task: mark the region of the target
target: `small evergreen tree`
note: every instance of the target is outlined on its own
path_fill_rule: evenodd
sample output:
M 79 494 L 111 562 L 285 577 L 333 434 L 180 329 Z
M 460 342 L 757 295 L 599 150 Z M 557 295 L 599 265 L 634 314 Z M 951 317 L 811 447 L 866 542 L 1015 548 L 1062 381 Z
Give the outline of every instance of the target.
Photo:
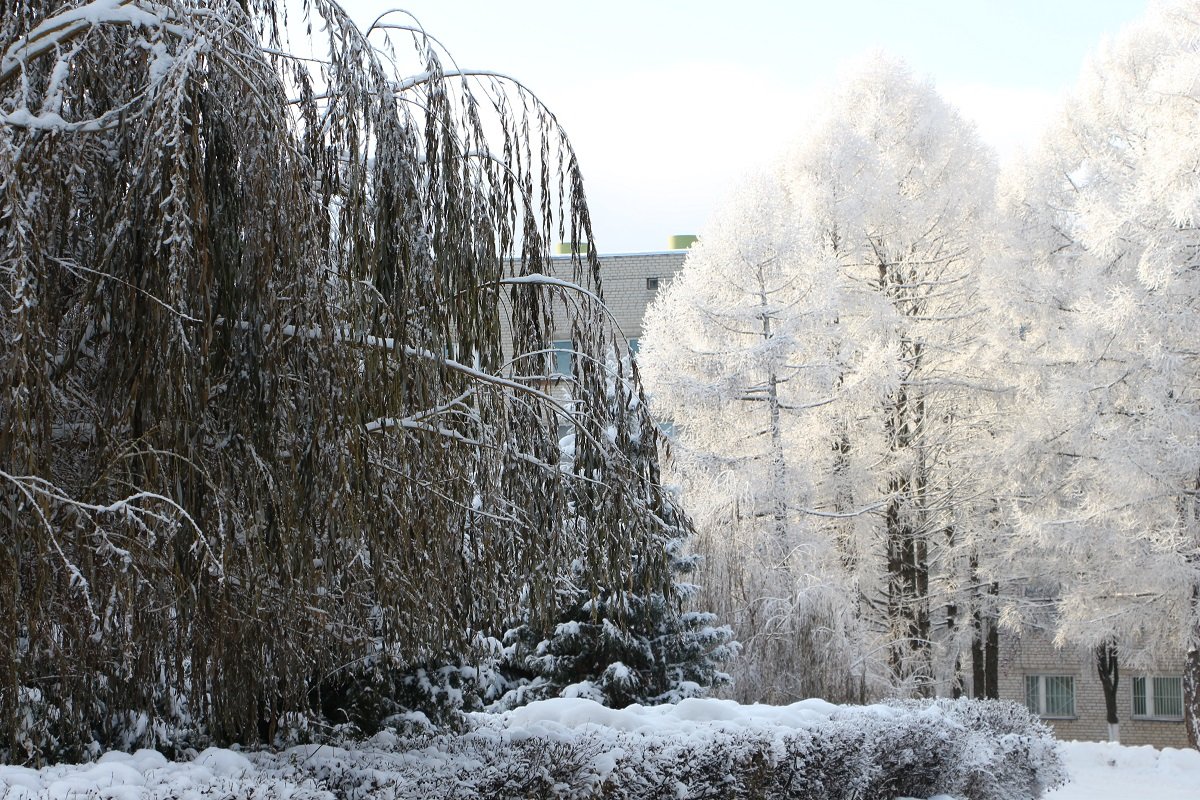
M 650 516 L 658 521 L 660 540 L 623 556 L 631 566 L 622 585 L 600 586 L 588 581 L 586 563 L 577 559 L 560 581 L 555 593 L 556 611 L 552 628 L 539 624 L 528 613 L 506 636 L 502 668 L 516 684 L 499 702 L 503 707 L 555 696 L 583 696 L 615 708 L 637 703 L 664 703 L 705 694 L 709 688 L 728 683 L 731 678 L 718 667 L 736 654 L 739 649 L 728 626 L 718 626 L 716 614 L 684 609 L 699 588 L 682 580 L 696 568 L 699 558 L 683 550 L 692 531 L 690 520 L 661 496 L 629 499 L 638 504 L 658 501 Z M 625 451 L 652 447 L 659 434 L 645 411 L 645 399 L 638 387 L 636 367 L 629 359 L 610 358 L 605 370 L 608 375 L 606 400 L 615 416 L 627 417 L 628 440 L 613 443 Z M 574 434 L 560 442 L 563 469 L 579 470 Z M 572 527 L 586 539 L 586 522 L 579 520 Z M 621 534 L 604 540 L 618 543 L 632 540 Z M 658 485 L 657 470 L 647 483 Z M 580 482 L 575 486 L 583 491 L 588 484 Z M 605 436 L 620 436 L 613 428 Z
M 561 609 L 558 623 L 549 632 L 527 620 L 507 633 L 504 668 L 517 685 L 500 700 L 503 707 L 556 696 L 580 696 L 617 708 L 635 703 L 652 704 L 678 701 L 688 697 L 703 696 L 711 688 L 729 683 L 729 676 L 720 670 L 720 664 L 738 653 L 729 626 L 717 626 L 716 615 L 706 611 L 682 610 L 697 588 L 679 579 L 694 570 L 697 556 L 681 554 L 683 540 L 677 538 L 663 550 L 675 578 L 666 590 L 644 584 L 646 559 L 639 558 L 627 586 L 601 590 L 597 597 L 576 582 L 583 575 L 580 565 L 557 596 Z

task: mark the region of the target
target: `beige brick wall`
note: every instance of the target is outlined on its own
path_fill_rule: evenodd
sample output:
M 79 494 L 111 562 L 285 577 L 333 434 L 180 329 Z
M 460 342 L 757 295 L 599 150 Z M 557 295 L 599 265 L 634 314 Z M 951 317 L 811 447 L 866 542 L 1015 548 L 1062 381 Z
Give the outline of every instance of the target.
M 667 251 L 663 252 L 611 255 L 601 257 L 601 275 L 603 296 L 616 324 L 625 338 L 640 338 L 642 331 L 642 321 L 647 307 L 657 293 L 647 287 L 647 278 L 659 278 L 659 288 L 664 287 L 683 265 L 687 251 Z M 554 277 L 570 280 L 572 270 L 569 258 L 553 258 Z M 569 329 L 560 322 L 567 318 L 563 310 L 556 309 L 557 328 L 555 338 L 569 338 Z
M 601 281 L 603 297 L 619 333 L 628 339 L 639 339 L 642 334 L 642 321 L 647 307 L 657 294 L 656 290 L 647 287 L 647 278 L 657 278 L 659 291 L 665 287 L 681 268 L 688 251 L 669 251 L 601 256 Z M 551 340 L 565 340 L 570 338 L 570 308 L 573 292 L 562 292 L 554 310 L 555 326 Z M 553 277 L 573 282 L 573 269 L 570 257 L 554 257 L 551 263 L 550 273 Z M 511 357 L 511 339 L 506 303 L 502 323 L 502 339 L 505 357 Z M 571 390 L 565 382 L 557 382 L 552 387 L 554 395 L 566 400 Z M 522 364 L 526 370 L 535 368 L 528 360 Z
M 1025 677 L 1029 675 L 1055 675 L 1072 676 L 1075 681 L 1075 719 L 1045 719 L 1060 739 L 1102 741 L 1107 739 L 1107 721 L 1102 689 L 1093 655 L 1087 651 L 1055 648 L 1050 637 L 1041 631 L 1031 630 L 1018 635 L 1007 634 L 1002 637 L 999 670 L 999 697 L 1025 703 Z M 1132 678 L 1138 675 L 1156 675 L 1177 676 L 1183 673 L 1182 657 L 1178 663 L 1162 665 L 1148 671 L 1121 669 L 1117 694 L 1120 736 L 1122 744 L 1185 748 L 1188 744 L 1183 722 L 1136 719 L 1132 717 Z

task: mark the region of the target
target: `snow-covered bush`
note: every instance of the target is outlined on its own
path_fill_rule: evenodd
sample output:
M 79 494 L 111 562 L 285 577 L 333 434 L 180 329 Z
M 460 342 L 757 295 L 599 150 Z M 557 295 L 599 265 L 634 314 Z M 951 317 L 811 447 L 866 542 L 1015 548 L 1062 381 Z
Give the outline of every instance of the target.
M 1058 748 L 1047 728 L 1014 703 L 963 700 L 843 708 L 812 699 L 784 707 L 742 705 L 724 700 L 688 700 L 676 705 L 610 709 L 580 698 L 543 701 L 500 715 L 473 715 L 474 730 L 461 735 L 448 734 L 407 741 L 381 734 L 372 750 L 296 748 L 281 768 L 289 782 L 310 777 L 339 796 L 421 798 L 602 798 L 606 800 L 644 800 L 648 798 L 771 798 L 775 800 L 881 800 L 900 796 L 927 797 L 944 793 L 969 800 L 1017 800 L 1036 797 L 1065 779 Z
M 583 699 L 554 699 L 500 714 L 472 714 L 468 732 L 411 731 L 402 737 L 388 730 L 358 744 L 296 746 L 280 753 L 209 750 L 194 755 L 194 763 L 168 764 L 158 753 L 107 754 L 99 764 L 34 770 L 0 767 L 0 795 L 7 785 L 16 787 L 15 798 L 68 786 L 83 792 L 89 786 L 105 786 L 129 800 L 178 797 L 183 786 L 188 796 L 379 800 L 549 800 L 687 800 L 691 798 L 798 800 L 882 800 L 903 796 L 951 795 L 962 800 L 1031 800 L 1064 779 L 1061 756 L 1048 730 L 1017 705 L 967 700 L 844 708 L 813 699 L 788 706 L 741 705 L 727 700 L 688 700 L 672 705 L 611 709 Z
M 1066 779 L 1051 732 L 1022 708 L 1009 703 L 961 700 L 860 707 L 835 707 L 813 700 L 786 707 L 741 706 L 725 701 L 690 701 L 676 715 L 657 709 L 638 710 L 634 715 L 659 716 L 658 731 L 645 721 L 616 720 L 608 724 L 621 731 L 611 743 L 624 753 L 605 780 L 603 797 L 627 799 L 663 796 L 753 798 L 860 798 L 927 797 L 942 793 L 975 800 L 1033 798 Z M 586 737 L 614 735 L 579 725 L 576 729 Z

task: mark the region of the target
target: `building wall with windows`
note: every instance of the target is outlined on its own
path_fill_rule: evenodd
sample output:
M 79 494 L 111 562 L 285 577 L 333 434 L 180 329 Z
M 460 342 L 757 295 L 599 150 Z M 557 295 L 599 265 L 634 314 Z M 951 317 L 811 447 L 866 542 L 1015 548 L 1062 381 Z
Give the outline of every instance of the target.
M 601 256 L 602 295 L 619 333 L 629 340 L 629 349 L 636 354 L 642 332 L 642 322 L 647 308 L 661 288 L 665 287 L 681 268 L 687 254 L 684 250 Z M 555 310 L 555 328 L 552 346 L 556 352 L 552 369 L 559 375 L 571 375 L 571 346 L 566 303 L 571 302 L 568 292 Z M 553 277 L 569 281 L 573 277 L 570 257 L 552 258 Z
M 1103 692 L 1094 657 L 1090 652 L 1071 648 L 1056 648 L 1048 634 L 1039 630 L 1028 630 L 1019 635 L 1005 634 L 1000 642 L 999 693 L 1001 698 L 1023 703 L 1042 717 L 1061 739 L 1104 741 L 1108 738 L 1107 718 Z M 1122 744 L 1185 748 L 1189 745 L 1183 721 L 1182 686 L 1183 660 L 1175 664 L 1162 664 L 1146 671 L 1121 667 L 1117 691 L 1117 707 Z
M 630 350 L 636 353 L 642 332 L 642 322 L 647 308 L 661 288 L 665 287 L 682 267 L 688 250 L 678 250 L 601 256 L 601 293 L 618 332 L 629 341 Z M 555 322 L 551 345 L 554 353 L 549 366 L 552 383 L 565 392 L 559 376 L 571 375 L 571 349 L 569 319 L 570 306 L 574 300 L 572 291 L 565 290 L 557 294 L 553 311 Z M 549 274 L 554 278 L 573 282 L 573 267 L 569 255 L 551 258 Z M 505 353 L 510 356 L 509 323 L 506 310 L 502 322 Z M 527 375 L 533 368 L 525 363 L 518 371 Z
M 625 254 L 601 256 L 601 276 L 603 297 L 621 333 L 633 342 L 639 339 L 642 332 L 642 321 L 648 306 L 660 288 L 665 287 L 682 266 L 687 254 L 686 250 Z M 555 278 L 571 280 L 572 267 L 569 257 L 557 257 L 552 260 Z M 555 334 L 555 339 L 569 339 L 569 330 L 561 324 Z M 556 313 L 556 322 L 565 318 L 564 314 Z

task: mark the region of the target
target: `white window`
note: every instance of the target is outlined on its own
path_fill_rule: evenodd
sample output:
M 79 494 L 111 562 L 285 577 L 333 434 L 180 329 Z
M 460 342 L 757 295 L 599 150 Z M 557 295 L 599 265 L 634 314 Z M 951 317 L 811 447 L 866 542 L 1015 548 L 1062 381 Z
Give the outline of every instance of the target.
M 1133 705 L 1132 716 L 1136 718 L 1145 718 L 1179 720 L 1183 719 L 1182 677 L 1152 676 L 1135 676 L 1132 682 Z
M 556 340 L 551 343 L 553 354 L 552 374 L 559 376 L 568 377 L 572 376 L 572 363 L 573 349 L 571 340 Z
M 1026 704 L 1030 711 L 1046 718 L 1075 718 L 1075 697 L 1074 678 L 1070 676 L 1038 675 L 1030 675 L 1025 677 L 1026 697 Z

